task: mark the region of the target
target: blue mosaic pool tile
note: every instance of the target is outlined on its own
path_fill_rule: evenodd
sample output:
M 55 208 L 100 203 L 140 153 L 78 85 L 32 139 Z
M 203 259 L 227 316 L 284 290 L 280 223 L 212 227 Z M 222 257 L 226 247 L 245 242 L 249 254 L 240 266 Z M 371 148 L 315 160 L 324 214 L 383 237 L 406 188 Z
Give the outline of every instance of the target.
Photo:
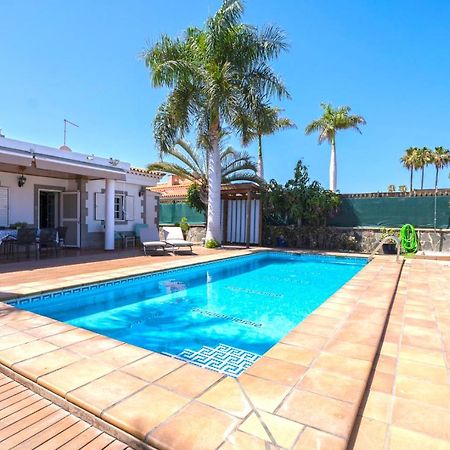
M 220 372 L 232 377 L 237 377 L 258 360 L 260 355 L 244 350 L 223 344 L 220 344 L 214 348 L 203 346 L 200 350 L 196 351 L 187 348 L 177 355 L 173 355 L 177 358 L 201 367 L 207 368 L 215 371 Z

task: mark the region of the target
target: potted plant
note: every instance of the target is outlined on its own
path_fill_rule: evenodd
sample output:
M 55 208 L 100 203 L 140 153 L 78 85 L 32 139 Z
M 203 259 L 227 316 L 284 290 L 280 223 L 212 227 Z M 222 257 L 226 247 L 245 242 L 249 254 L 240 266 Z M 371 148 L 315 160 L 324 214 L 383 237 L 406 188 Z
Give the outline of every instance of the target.
M 394 239 L 399 237 L 399 233 L 393 229 L 391 228 L 383 228 L 379 231 L 381 231 L 381 240 L 384 240 L 382 247 L 383 249 L 383 253 L 386 254 L 396 254 L 397 250 L 397 241 Z

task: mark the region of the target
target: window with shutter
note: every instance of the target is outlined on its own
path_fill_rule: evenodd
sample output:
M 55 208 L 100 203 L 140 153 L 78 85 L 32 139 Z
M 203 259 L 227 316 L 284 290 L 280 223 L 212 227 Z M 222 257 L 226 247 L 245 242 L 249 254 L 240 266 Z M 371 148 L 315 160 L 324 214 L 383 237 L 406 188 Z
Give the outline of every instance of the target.
M 0 187 L 0 226 L 4 227 L 9 226 L 9 195 L 8 188 L 4 187 Z
M 132 196 L 126 196 L 126 204 L 125 208 L 126 216 L 126 220 L 133 221 L 135 220 L 134 213 L 134 197 Z
M 106 194 L 97 192 L 96 194 L 95 192 L 95 220 L 99 221 L 104 220 L 105 220 L 105 195 Z

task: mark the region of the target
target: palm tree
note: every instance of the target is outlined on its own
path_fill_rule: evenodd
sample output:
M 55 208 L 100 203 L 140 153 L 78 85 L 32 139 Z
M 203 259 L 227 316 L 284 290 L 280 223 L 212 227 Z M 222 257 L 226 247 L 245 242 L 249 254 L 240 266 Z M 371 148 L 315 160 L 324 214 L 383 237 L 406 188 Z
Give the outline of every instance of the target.
M 434 229 L 436 232 L 437 220 L 437 199 L 438 181 L 439 171 L 450 165 L 450 150 L 446 149 L 441 146 L 435 148 L 434 152 L 431 153 L 432 158 L 432 162 L 435 166 L 436 170 L 435 181 L 434 206 Z
M 252 99 L 255 92 L 269 96 L 288 97 L 288 91 L 269 66 L 269 62 L 287 48 L 283 31 L 273 26 L 260 29 L 242 23 L 243 6 L 241 0 L 225 0 L 215 15 L 207 19 L 203 28 L 188 28 L 182 38 L 171 38 L 165 35 L 143 55 L 146 66 L 150 69 L 153 85 L 157 87 L 167 87 L 171 90 L 166 100 L 159 108 L 154 121 L 154 135 L 161 154 L 167 153 L 173 147 L 178 138 L 183 138 L 194 126 L 199 137 L 208 139 L 211 144 L 208 154 L 208 204 L 206 241 L 213 239 L 221 243 L 220 216 L 221 165 L 219 146 L 221 132 L 227 128 L 240 134 L 244 132 L 242 125 L 251 114 Z
M 424 181 L 424 171 L 427 166 L 432 162 L 432 153 L 430 149 L 426 147 L 422 147 L 424 148 L 417 148 L 415 154 L 415 168 L 416 170 L 420 169 L 421 171 L 421 189 L 423 189 Z
M 450 165 L 450 151 L 440 146 L 435 148 L 434 152 L 431 152 L 431 163 L 435 165 L 436 170 L 435 179 L 435 190 L 437 190 L 438 182 L 439 171 Z
M 348 106 L 333 108 L 331 104 L 326 103 L 322 103 L 323 115 L 318 119 L 310 123 L 305 129 L 305 133 L 308 135 L 318 131 L 319 135 L 318 140 L 320 145 L 326 139 L 331 145 L 331 152 L 329 172 L 329 177 L 330 191 L 336 192 L 337 182 L 336 144 L 336 132 L 340 130 L 349 129 L 354 129 L 361 134 L 360 125 L 365 125 L 366 121 L 363 116 L 350 114 L 351 108 Z
M 154 171 L 159 171 L 179 176 L 180 178 L 188 180 L 198 185 L 202 203 L 206 206 L 208 197 L 208 151 L 203 148 L 193 148 L 190 144 L 183 140 L 177 140 L 176 145 L 171 149 L 167 150 L 166 154 L 174 158 L 176 162 L 159 161 L 148 165 L 148 169 Z M 219 145 L 221 166 L 221 184 L 230 183 L 240 181 L 254 182 L 257 183 L 260 181 L 256 174 L 257 167 L 250 155 L 245 152 L 238 152 L 230 146 L 226 147 L 222 146 L 222 140 Z
M 407 168 L 410 172 L 410 192 L 412 192 L 413 188 L 413 173 L 415 169 L 416 171 L 417 158 L 416 154 L 418 149 L 415 147 L 409 147 L 409 148 L 405 150 L 405 154 L 402 156 L 400 160 L 405 168 Z
M 296 126 L 291 120 L 285 117 L 280 117 L 281 108 L 272 107 L 268 104 L 258 100 L 258 104 L 254 108 L 250 124 L 247 131 L 243 137 L 244 145 L 255 139 L 258 139 L 258 169 L 257 173 L 260 179 L 264 180 L 264 166 L 263 161 L 262 138 L 263 135 L 269 135 L 283 129 L 295 128 Z

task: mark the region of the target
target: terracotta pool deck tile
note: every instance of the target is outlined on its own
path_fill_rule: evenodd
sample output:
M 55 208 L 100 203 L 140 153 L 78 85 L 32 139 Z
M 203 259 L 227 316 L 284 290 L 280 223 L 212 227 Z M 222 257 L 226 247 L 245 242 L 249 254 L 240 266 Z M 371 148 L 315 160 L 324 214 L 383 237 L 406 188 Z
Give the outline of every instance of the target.
M 105 351 L 112 348 L 123 344 L 123 342 L 93 333 L 94 337 L 75 343 L 69 345 L 65 347 L 66 349 L 76 353 L 83 356 L 93 356 L 98 353 Z
M 392 426 L 390 429 L 390 437 L 388 445 L 388 450 L 409 450 L 413 449 L 428 450 L 450 450 L 450 442 L 434 438 L 423 434 L 398 427 Z
M 234 378 L 226 377 L 209 389 L 197 399 L 198 401 L 226 412 L 242 419 L 251 411 L 251 407 L 247 399 L 241 389 L 238 383 Z
M 347 441 L 343 439 L 328 433 L 323 432 L 313 428 L 306 427 L 300 436 L 296 444 L 293 448 L 293 450 L 345 450 L 347 446 Z
M 16 333 L 18 332 L 18 329 L 15 328 L 7 325 L 1 325 L 0 328 L 0 337 Z
M 53 351 L 58 349 L 58 347 L 52 344 L 46 342 L 40 341 L 32 341 L 6 350 L 0 351 L 0 363 L 10 367 L 14 364 L 39 355 Z
M 111 365 L 118 368 L 136 361 L 146 356 L 152 355 L 152 352 L 140 347 L 137 347 L 126 343 L 112 348 L 95 354 L 95 358 Z
M 63 397 L 65 397 L 68 392 L 105 375 L 114 370 L 114 367 L 103 362 L 91 359 L 82 359 L 46 375 L 39 377 L 37 381 L 40 385 Z
M 385 423 L 362 417 L 359 427 L 359 431 L 354 444 L 352 450 L 385 450 L 385 444 L 388 427 Z
M 338 355 L 368 361 L 372 361 L 374 357 L 376 350 L 374 346 L 372 346 L 344 341 L 337 339 L 332 339 L 329 344 L 325 346 L 324 350 L 329 353 L 337 354 Z
M 318 350 L 324 347 L 324 345 L 330 340 L 327 338 L 313 335 L 301 332 L 292 331 L 280 340 L 281 343 L 297 346 L 310 349 Z
M 330 338 L 336 332 L 335 328 L 314 324 L 304 321 L 303 321 L 292 330 L 299 333 L 304 333 L 313 335 L 321 337 Z
M 396 385 L 395 394 L 400 397 L 418 401 L 429 404 L 439 406 L 445 408 L 450 409 L 450 389 L 449 385 L 437 384 L 432 383 L 399 375 L 396 378 Z
M 102 411 L 147 386 L 147 383 L 135 377 L 116 371 L 114 371 L 82 387 L 69 392 L 66 396 L 67 400 L 85 409 L 100 417 Z
M 190 364 L 185 364 L 157 381 L 157 384 L 170 390 L 190 398 L 195 398 L 219 380 L 225 376 L 220 373 Z
M 96 336 L 96 334 L 90 331 L 83 329 L 76 328 L 76 329 L 69 330 L 58 334 L 46 337 L 45 340 L 46 341 L 56 345 L 59 347 L 65 347 L 91 338 Z
M 340 329 L 334 338 L 337 340 L 342 341 L 359 344 L 371 346 L 377 346 L 380 338 L 379 334 L 377 334 L 370 330 L 366 330 L 361 328 L 357 329 L 353 325 L 350 327 L 344 327 Z
M 256 437 L 240 431 L 236 431 L 228 436 L 224 444 L 220 446 L 220 450 L 268 450 L 265 441 Z
M 187 363 L 176 359 L 156 353 L 153 353 L 137 361 L 121 368 L 121 370 L 144 380 L 148 382 L 153 382 Z
M 36 340 L 36 337 L 30 334 L 22 332 L 18 332 L 13 334 L 9 334 L 5 336 L 0 337 L 0 351 L 15 347 Z
M 446 368 L 438 366 L 433 366 L 428 364 L 418 363 L 413 361 L 407 360 L 399 360 L 398 365 L 398 375 L 406 376 L 411 378 L 415 378 L 420 380 L 427 381 L 431 383 L 447 385 L 449 383 L 448 374 Z
M 247 374 L 255 375 L 255 376 L 292 386 L 296 384 L 306 371 L 308 369 L 303 366 L 280 360 L 263 356 L 246 371 Z
M 239 423 L 237 419 L 225 413 L 203 404 L 197 402 L 193 402 L 180 412 L 168 420 L 148 436 L 146 441 L 158 448 L 174 450 L 178 449 L 189 450 L 209 450 L 217 448 L 226 438 L 237 425 Z
M 327 372 L 320 369 L 311 368 L 305 375 L 301 382 L 298 384 L 298 388 L 328 397 L 352 403 L 359 403 L 361 400 L 365 385 L 365 381 L 347 377 L 339 376 L 332 372 Z
M 321 369 L 338 374 L 361 380 L 367 380 L 369 374 L 371 369 L 371 363 L 368 361 L 338 355 L 333 353 L 321 352 L 315 361 L 313 367 Z
M 34 381 L 36 381 L 38 377 L 54 371 L 68 365 L 80 360 L 80 356 L 63 349 L 59 349 L 54 351 L 37 356 L 22 362 L 17 363 L 13 365 L 13 369 L 20 374 Z
M 243 373 L 238 379 L 242 388 L 254 407 L 258 409 L 270 412 L 274 412 L 289 392 L 291 388 L 288 386 Z
M 35 317 L 24 320 L 13 321 L 9 322 L 9 326 L 19 330 L 25 331 L 32 328 L 38 327 L 49 324 L 54 322 L 53 319 L 42 316 L 36 315 Z
M 243 431 L 266 441 L 271 442 L 271 438 L 264 427 L 261 422 L 262 421 L 269 431 L 272 437 L 275 441 L 276 445 L 286 448 L 291 448 L 295 442 L 300 432 L 303 430 L 304 426 L 300 424 L 278 416 L 264 412 L 259 412 L 260 418 L 254 412 L 246 418 L 244 422 L 240 425 L 239 430 Z
M 341 319 L 331 318 L 333 317 L 327 317 L 314 312 L 303 320 L 302 324 L 324 327 L 334 330 L 337 328 L 344 318 L 345 314 L 343 315 Z
M 386 373 L 393 375 L 396 373 L 397 361 L 397 359 L 389 356 L 379 355 L 377 355 L 378 359 L 376 363 L 376 371 L 378 371 Z
M 436 408 L 432 406 L 401 398 L 395 398 L 392 421 L 393 425 L 418 432 L 450 442 L 450 411 L 447 409 Z
M 348 311 L 342 310 L 338 310 L 330 308 L 326 306 L 321 306 L 315 310 L 314 313 L 315 315 L 329 319 L 334 319 L 335 323 L 337 321 L 342 321 L 348 315 Z
M 432 350 L 423 348 L 404 345 L 402 345 L 400 349 L 399 358 L 400 360 L 404 360 L 403 359 L 421 363 L 439 366 L 446 367 L 446 363 L 441 351 Z
M 166 390 L 157 386 L 151 385 L 118 403 L 112 407 L 103 411 L 102 418 L 110 423 L 143 440 L 147 433 L 185 406 L 189 400 L 172 392 Z
M 385 373 L 377 370 L 373 375 L 372 382 L 370 386 L 370 390 L 382 392 L 390 394 L 392 392 L 394 384 L 395 376 L 392 374 Z
M 377 391 L 370 391 L 366 402 L 364 408 L 362 415 L 367 418 L 376 420 L 385 423 L 389 423 L 392 412 L 393 402 L 393 396 L 389 394 Z
M 285 400 L 276 414 L 295 421 L 347 439 L 352 428 L 354 418 L 356 414 L 357 405 L 352 404 L 299 389 L 295 389 Z
M 318 351 L 296 346 L 294 346 L 282 343 L 279 343 L 274 346 L 267 352 L 264 354 L 268 357 L 285 361 L 301 365 L 306 367 L 309 366 L 317 354 Z
M 73 326 L 64 323 L 58 322 L 52 322 L 52 323 L 27 330 L 27 333 L 40 339 L 59 334 L 70 330 L 74 330 Z

